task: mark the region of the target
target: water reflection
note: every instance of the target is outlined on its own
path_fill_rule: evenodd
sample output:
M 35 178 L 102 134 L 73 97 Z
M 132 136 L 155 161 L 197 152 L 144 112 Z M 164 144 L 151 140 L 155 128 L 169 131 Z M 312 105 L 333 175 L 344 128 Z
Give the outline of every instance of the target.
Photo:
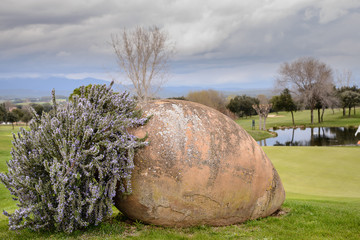
M 356 128 L 332 127 L 318 127 L 316 128 L 302 128 L 281 129 L 274 131 L 277 133 L 277 137 L 265 139 L 265 140 L 258 141 L 259 145 L 264 146 L 323 146 L 346 145 L 355 145 L 359 139 L 359 137 L 355 137 Z

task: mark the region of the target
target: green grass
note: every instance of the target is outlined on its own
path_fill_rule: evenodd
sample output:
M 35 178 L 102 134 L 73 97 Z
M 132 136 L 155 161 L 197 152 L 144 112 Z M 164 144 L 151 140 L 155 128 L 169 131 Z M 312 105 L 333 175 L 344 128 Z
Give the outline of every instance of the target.
M 316 126 L 333 127 L 354 127 L 360 125 L 360 109 L 357 110 L 356 115 L 346 116 L 342 116 L 342 109 L 334 109 L 334 113 L 331 109 L 326 109 L 324 116 L 324 120 L 322 123 L 318 123 L 317 112 L 314 111 L 314 123 L 312 126 L 310 123 L 310 110 L 306 110 L 294 112 L 295 125 L 297 126 L 318 127 Z M 293 126 L 290 112 L 280 112 L 276 113 L 271 113 L 268 115 L 274 117 L 268 117 L 266 123 L 266 128 L 279 127 L 291 127 Z M 241 125 L 244 125 L 247 129 L 251 127 L 251 123 L 252 119 L 256 120 L 257 125 L 259 121 L 257 116 L 253 116 L 253 117 L 245 119 L 240 119 L 236 121 Z M 258 128 L 258 125 L 255 126 Z
M 288 214 L 277 216 L 273 216 L 244 223 L 225 227 L 215 227 L 203 226 L 187 228 L 166 228 L 153 226 L 127 220 L 121 213 L 117 212 L 107 221 L 98 226 L 94 226 L 87 229 L 77 231 L 71 234 L 48 232 L 34 232 L 29 230 L 11 231 L 7 228 L 8 219 L 0 214 L 0 239 L 147 239 L 348 239 L 360 239 L 360 151 L 360 147 L 263 147 L 264 150 L 271 160 L 278 171 L 284 185 L 287 196 L 282 209 Z M 10 159 L 11 139 L 11 126 L 0 126 L 0 171 L 6 171 L 5 162 Z M 5 187 L 0 183 L 0 211 L 4 209 L 12 211 L 17 207 Z
M 360 199 L 360 147 L 262 147 L 272 161 L 280 175 L 288 196 L 293 196 L 300 197 L 300 194 L 306 196 L 306 198 L 320 198 L 324 197 L 339 198 L 355 198 Z
M 0 171 L 3 172 L 7 171 L 7 167 L 6 162 L 10 159 L 11 159 L 10 151 L 12 146 L 12 132 L 18 132 L 20 127 L 16 125 L 13 131 L 11 126 L 0 126 Z M 16 207 L 13 201 L 9 192 L 1 182 L 0 185 L 0 213 L 3 210 L 9 211 L 13 211 Z M 7 216 L 6 218 L 3 214 L 0 214 L 0 221 L 2 221 L 7 220 Z
M 247 132 L 257 141 L 265 139 L 272 137 L 276 136 L 269 131 L 252 130 L 246 129 Z
M 314 111 L 314 124 L 310 124 L 310 110 L 306 110 L 294 112 L 295 126 L 311 127 L 316 127 L 320 126 L 325 127 L 356 127 L 360 125 L 360 109 L 358 109 L 356 115 L 351 115 L 350 117 L 342 115 L 342 109 L 334 109 L 334 113 L 331 109 L 326 109 L 324 116 L 324 120 L 322 123 L 318 123 L 317 115 L 317 111 Z M 270 132 L 264 131 L 260 131 L 258 126 L 259 122 L 258 116 L 251 116 L 253 117 L 243 118 L 237 119 L 236 122 L 251 134 L 256 141 L 268 138 L 272 136 Z M 267 129 L 273 128 L 288 127 L 293 127 L 291 113 L 289 112 L 280 112 L 276 113 L 270 113 L 267 119 L 266 124 Z M 255 130 L 251 129 L 252 120 L 255 120 L 256 123 Z

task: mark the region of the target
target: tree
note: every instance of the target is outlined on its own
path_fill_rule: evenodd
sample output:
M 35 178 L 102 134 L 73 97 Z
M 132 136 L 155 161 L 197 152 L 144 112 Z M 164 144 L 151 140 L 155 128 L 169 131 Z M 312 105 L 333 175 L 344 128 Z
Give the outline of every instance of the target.
M 16 108 L 12 110 L 13 113 L 17 115 L 19 121 L 20 119 L 21 121 L 22 116 L 23 118 L 24 112 L 23 110 L 19 108 Z
M 75 88 L 71 94 L 70 93 L 69 100 L 72 101 L 73 101 L 74 96 L 77 95 L 78 97 L 81 96 L 81 89 L 84 89 L 85 93 L 85 96 L 88 97 L 88 93 L 92 87 L 92 84 L 90 84 L 84 87 L 81 87 Z
M 48 113 L 49 112 L 52 110 L 52 105 L 49 103 L 44 103 L 43 105 L 42 103 L 43 109 L 43 111 Z
M 292 97 L 289 89 L 285 88 L 280 95 L 281 96 L 274 96 L 271 100 L 270 102 L 273 104 L 273 108 L 275 111 L 279 111 L 283 110 L 284 111 L 291 112 L 293 125 L 295 126 L 294 116 L 293 112 L 297 110 L 297 106 Z
M 272 103 L 273 107 L 272 105 L 272 110 L 276 112 L 277 114 L 278 112 L 283 110 L 281 101 L 280 100 L 280 96 L 278 95 L 274 95 L 276 96 L 272 96 L 269 102 Z
M 141 102 L 146 102 L 149 98 L 154 96 L 159 89 L 164 83 L 167 78 L 169 60 L 173 52 L 173 47 L 171 47 L 168 41 L 168 35 L 155 26 L 147 28 L 138 26 L 133 30 L 128 30 L 124 29 L 120 35 L 112 35 L 111 40 L 112 46 L 117 58 L 120 68 L 131 81 L 138 99 Z
M 250 97 L 250 96 L 243 95 L 241 96 L 237 96 L 231 99 L 229 103 L 226 107 L 232 112 L 234 113 L 239 117 L 245 117 L 253 115 L 257 114 L 256 113 L 256 112 L 252 107 L 252 105 L 257 104 L 259 104 L 259 100 L 255 98 Z
M 181 97 L 170 97 L 166 99 L 182 100 L 186 100 L 187 99 L 183 96 L 179 96 Z
M 346 110 L 345 110 L 348 106 L 349 110 L 349 117 L 351 114 L 351 108 L 354 107 L 354 116 L 355 114 L 355 110 L 356 104 L 360 103 L 359 102 L 358 97 L 359 99 L 358 93 L 359 95 L 360 91 L 354 84 L 352 87 L 350 85 L 354 83 L 352 79 L 352 71 L 347 69 L 343 69 L 342 71 L 337 70 L 336 73 L 336 81 L 338 88 L 339 89 L 336 89 L 338 100 L 339 98 L 340 105 L 343 109 L 343 116 L 347 115 L 346 114 Z
M 14 129 L 14 123 L 19 121 L 19 118 L 17 114 L 13 112 L 8 112 L 7 115 L 7 121 L 11 123 L 12 125 L 12 129 Z
M 186 95 L 186 100 L 203 104 L 204 105 L 211 107 L 225 114 L 226 113 L 226 109 L 225 98 L 220 92 L 213 90 L 201 90 L 203 91 L 199 91 L 189 92 L 187 96 Z
M 7 111 L 5 107 L 5 104 L 3 103 L 1 104 L 0 105 L 0 122 L 6 122 L 7 120 Z
M 351 113 L 351 108 L 354 108 L 354 115 L 355 113 L 355 106 L 360 103 L 360 90 L 355 86 L 351 87 L 343 87 L 337 90 L 340 101 L 340 104 L 343 109 L 343 116 L 345 116 L 345 109 L 348 108 L 349 110 L 348 114 L 350 117 Z
M 338 105 L 338 101 L 336 97 L 336 95 L 335 86 L 333 86 L 333 90 L 325 91 L 316 98 L 316 102 L 315 107 L 318 111 L 318 123 L 319 123 L 323 122 L 323 118 L 324 114 L 326 108 L 330 107 L 332 108 Z M 319 112 L 322 111 L 321 113 Z
M 41 116 L 44 110 L 44 108 L 41 104 L 31 103 L 30 105 L 36 112 L 39 116 Z
M 269 102 L 266 96 L 264 95 L 258 95 L 257 98 L 259 103 L 257 104 L 252 105 L 252 107 L 257 113 L 259 117 L 259 129 L 262 130 L 266 130 L 266 120 L 271 109 L 272 108 L 272 104 L 269 104 Z
M 336 70 L 336 81 L 337 85 L 341 88 L 342 87 L 350 87 L 350 86 L 352 82 L 352 71 L 347 69 L 343 69 L 342 71 Z
M 310 111 L 311 124 L 315 123 L 314 122 L 313 115 L 313 111 L 319 101 L 325 105 L 327 98 L 333 94 L 334 85 L 333 82 L 332 69 L 327 65 L 314 58 L 310 57 L 304 57 L 296 60 L 290 63 L 284 62 L 280 67 L 278 74 L 277 81 L 277 85 L 284 87 L 289 87 L 297 96 L 302 103 L 309 107 Z
M 30 112 L 26 109 L 24 109 L 23 112 L 24 113 L 21 119 L 21 121 L 23 121 L 26 125 L 26 127 L 32 118 L 32 116 L 31 112 Z
M 7 101 L 3 103 L 4 108 L 5 106 L 6 111 L 8 111 L 8 112 L 13 108 L 16 106 L 12 103 L 13 102 Z
M 262 130 L 266 130 L 266 120 L 271 109 L 272 105 L 273 104 L 269 104 L 263 103 L 265 104 L 255 104 L 252 106 L 256 111 L 259 116 L 259 129 Z

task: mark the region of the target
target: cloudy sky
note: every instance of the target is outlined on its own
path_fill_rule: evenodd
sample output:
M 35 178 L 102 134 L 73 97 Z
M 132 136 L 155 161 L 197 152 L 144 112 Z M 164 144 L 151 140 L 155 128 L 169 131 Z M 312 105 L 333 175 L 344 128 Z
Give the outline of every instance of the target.
M 39 0 L 0 0 L 0 80 L 18 77 L 33 79 L 57 76 L 79 79 L 88 77 L 109 80 L 114 77 L 124 82 L 119 74 L 115 56 L 109 43 L 111 34 L 117 33 L 124 28 L 131 28 L 138 25 L 145 26 L 156 25 L 166 30 L 176 46 L 176 53 L 171 63 L 171 77 L 166 86 L 203 86 L 211 88 L 215 86 L 235 88 L 271 88 L 280 64 L 286 61 L 291 61 L 303 56 L 315 57 L 328 64 L 334 69 L 350 69 L 353 73 L 353 78 L 358 84 L 360 80 L 360 0 L 354 0 L 197 0 L 110 0 L 106 1 L 96 0 L 63 0 L 59 1 Z

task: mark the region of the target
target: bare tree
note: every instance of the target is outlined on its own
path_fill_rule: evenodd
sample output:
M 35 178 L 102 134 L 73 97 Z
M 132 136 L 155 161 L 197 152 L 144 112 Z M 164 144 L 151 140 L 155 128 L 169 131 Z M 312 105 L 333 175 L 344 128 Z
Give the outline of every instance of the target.
M 197 102 L 202 104 L 213 108 L 225 114 L 226 112 L 226 104 L 224 95 L 220 92 L 214 90 L 208 89 L 210 90 L 205 90 L 199 91 L 189 92 L 187 96 L 186 95 L 186 100 L 194 102 Z
M 259 99 L 259 104 L 268 104 L 269 102 L 268 98 L 264 95 L 262 94 L 261 94 L 257 96 L 258 101 Z
M 344 87 L 350 87 L 351 84 L 353 84 L 352 77 L 352 71 L 348 69 L 343 69 L 342 71 L 338 70 L 336 70 L 336 82 L 339 88 Z
M 285 88 L 289 88 L 298 98 L 300 102 L 301 102 L 310 108 L 311 116 L 311 124 L 314 123 L 313 111 L 320 102 L 324 107 L 328 105 L 329 96 L 333 96 L 334 87 L 333 80 L 332 69 L 327 65 L 312 57 L 302 57 L 290 63 L 285 62 L 281 65 L 278 73 L 277 84 Z
M 117 58 L 120 68 L 132 82 L 135 92 L 140 102 L 146 102 L 150 98 L 154 96 L 167 79 L 169 59 L 174 52 L 168 41 L 168 36 L 165 32 L 160 30 L 157 26 L 146 28 L 139 26 L 132 30 L 128 30 L 124 29 L 121 34 L 117 35 L 115 34 L 111 36 L 111 42 Z
M 259 104 L 256 104 L 252 105 L 252 108 L 255 109 L 255 110 L 259 116 L 259 130 L 266 130 L 266 120 L 270 111 L 272 107 L 272 104 L 269 104 L 269 102 L 266 96 L 261 94 L 262 95 L 258 95 L 257 98 L 259 100 Z
M 346 113 L 346 107 L 349 107 L 349 117 L 351 113 L 351 108 L 354 107 L 354 111 L 355 113 L 355 108 L 358 101 L 358 94 L 359 94 L 355 85 L 355 83 L 352 78 L 352 71 L 348 69 L 343 69 L 342 71 L 338 70 L 336 70 L 336 82 L 338 89 L 337 88 L 339 104 L 342 107 L 343 111 L 343 115 L 344 117 Z
M 318 93 L 317 104 L 315 105 L 315 109 L 316 107 L 318 111 L 318 123 L 319 123 L 323 122 L 323 118 L 324 114 L 326 108 L 332 108 L 332 109 L 337 106 L 338 106 L 339 102 L 337 97 L 336 96 L 336 91 L 333 85 L 332 87 L 327 85 L 326 85 L 324 89 L 323 88 L 319 95 Z M 320 113 L 320 109 L 322 110 L 321 115 Z
M 271 109 L 272 105 L 273 104 L 269 104 L 265 103 L 264 104 L 260 104 L 256 105 L 257 104 L 252 105 L 252 106 L 256 111 L 259 116 L 259 130 L 266 130 L 266 120 Z

